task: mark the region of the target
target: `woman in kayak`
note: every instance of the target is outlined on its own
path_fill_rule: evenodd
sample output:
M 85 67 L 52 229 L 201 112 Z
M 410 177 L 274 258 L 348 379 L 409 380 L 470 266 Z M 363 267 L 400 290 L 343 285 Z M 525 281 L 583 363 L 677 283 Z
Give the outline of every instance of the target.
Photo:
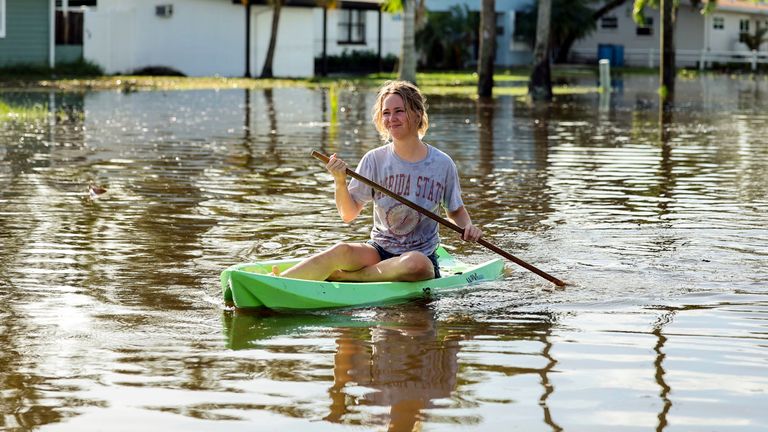
M 343 221 L 348 223 L 356 219 L 368 202 L 374 202 L 374 221 L 370 241 L 363 243 L 340 243 L 303 261 L 281 274 L 286 277 L 311 280 L 358 281 L 416 281 L 440 277 L 436 251 L 440 241 L 437 222 L 353 178 L 347 186 L 346 163 L 334 154 L 325 167 L 334 177 L 336 206 Z M 439 207 L 443 207 L 449 219 L 457 225 L 464 228 L 463 240 L 476 241 L 482 236 L 482 231 L 472 224 L 470 216 L 463 204 L 456 165 L 447 154 L 421 140 L 429 127 L 425 98 L 414 84 L 403 81 L 387 81 L 381 88 L 372 111 L 373 122 L 385 144 L 368 152 L 360 161 L 356 172 L 422 207 L 439 215 Z M 279 270 L 275 267 L 272 271 L 279 276 Z

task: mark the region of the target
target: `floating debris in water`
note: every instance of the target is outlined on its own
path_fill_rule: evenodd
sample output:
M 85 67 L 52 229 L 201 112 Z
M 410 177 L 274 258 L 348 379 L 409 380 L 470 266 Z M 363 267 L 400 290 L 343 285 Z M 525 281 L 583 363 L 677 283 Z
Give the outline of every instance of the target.
M 89 188 L 89 197 L 92 199 L 96 199 L 100 198 L 105 194 L 107 193 L 107 190 L 104 188 L 96 186 L 92 184 L 90 184 L 88 190 Z

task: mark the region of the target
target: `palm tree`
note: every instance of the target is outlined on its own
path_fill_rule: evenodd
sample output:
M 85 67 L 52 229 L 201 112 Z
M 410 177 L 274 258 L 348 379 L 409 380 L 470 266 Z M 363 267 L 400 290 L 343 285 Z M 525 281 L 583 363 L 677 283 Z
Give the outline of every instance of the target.
M 644 11 L 647 6 L 655 7 L 660 9 L 661 18 L 660 39 L 660 81 L 661 85 L 659 92 L 661 97 L 662 105 L 666 105 L 672 102 L 674 98 L 674 92 L 676 71 L 675 60 L 674 34 L 675 20 L 679 0 L 634 0 L 634 20 L 639 24 L 644 24 Z M 692 6 L 696 7 L 703 4 L 703 8 L 702 13 L 710 13 L 716 6 L 716 0 L 691 0 Z
M 273 63 L 275 48 L 277 40 L 278 27 L 281 9 L 283 0 L 269 0 L 272 6 L 273 16 L 272 14 L 271 32 L 270 39 L 263 68 L 260 77 L 263 78 L 273 78 Z
M 753 51 L 757 51 L 763 43 L 767 41 L 766 35 L 768 32 L 768 27 L 755 28 L 756 29 L 754 34 L 744 33 L 742 36 L 742 42 L 747 46 L 749 50 Z
M 483 0 L 481 12 L 480 41 L 480 49 L 478 67 L 478 96 L 483 97 L 488 97 L 492 96 L 493 83 L 494 61 L 496 30 L 495 0 Z
M 530 76 L 528 88 L 528 95 L 535 101 L 550 101 L 552 98 L 552 89 L 550 63 L 549 48 L 550 23 L 552 0 L 539 0 L 538 8 L 537 21 L 536 39 L 534 51 L 534 62 L 533 69 Z
M 415 38 L 416 16 L 416 0 L 386 0 L 382 6 L 385 11 L 392 13 L 402 12 L 403 16 L 403 23 L 401 53 L 399 61 L 398 72 L 398 79 L 416 83 L 416 57 Z
M 588 35 L 595 30 L 597 21 L 611 11 L 627 2 L 629 0 L 612 0 L 608 1 L 594 11 L 585 4 L 594 0 L 588 0 L 574 1 L 556 0 L 553 9 L 553 14 L 552 21 L 558 23 L 558 29 L 552 33 L 553 42 L 557 44 L 554 48 L 557 52 L 555 60 L 555 63 L 566 63 L 571 48 L 576 40 Z

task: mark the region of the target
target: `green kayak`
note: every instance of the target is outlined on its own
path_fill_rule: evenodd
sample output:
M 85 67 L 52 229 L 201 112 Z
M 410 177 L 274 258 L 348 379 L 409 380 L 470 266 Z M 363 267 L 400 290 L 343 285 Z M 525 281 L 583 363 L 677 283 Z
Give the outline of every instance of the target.
M 437 251 L 442 278 L 413 282 L 339 282 L 302 280 L 271 275 L 273 264 L 282 271 L 298 263 L 300 259 L 268 261 L 234 265 L 221 272 L 221 285 L 225 303 L 240 308 L 253 308 L 264 307 L 272 309 L 316 309 L 377 304 L 427 295 L 439 290 L 459 287 L 478 282 L 497 279 L 502 273 L 504 262 L 500 259 L 495 259 L 476 265 L 471 265 L 460 262 L 451 255 L 441 246 Z

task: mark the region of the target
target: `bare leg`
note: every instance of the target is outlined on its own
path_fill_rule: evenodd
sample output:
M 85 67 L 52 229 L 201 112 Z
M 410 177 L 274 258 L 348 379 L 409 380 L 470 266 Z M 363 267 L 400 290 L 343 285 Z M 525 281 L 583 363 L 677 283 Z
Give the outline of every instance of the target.
M 309 280 L 326 280 L 332 274 L 338 270 L 343 271 L 356 271 L 368 266 L 374 265 L 380 261 L 380 257 L 375 248 L 370 245 L 361 243 L 340 243 L 330 248 L 317 254 L 286 270 L 281 274 L 273 268 L 276 274 L 286 277 Z
M 423 254 L 419 252 L 409 252 L 356 270 L 339 270 L 330 275 L 330 280 L 343 281 L 373 282 L 376 281 L 419 281 L 434 278 L 434 268 L 432 262 Z

